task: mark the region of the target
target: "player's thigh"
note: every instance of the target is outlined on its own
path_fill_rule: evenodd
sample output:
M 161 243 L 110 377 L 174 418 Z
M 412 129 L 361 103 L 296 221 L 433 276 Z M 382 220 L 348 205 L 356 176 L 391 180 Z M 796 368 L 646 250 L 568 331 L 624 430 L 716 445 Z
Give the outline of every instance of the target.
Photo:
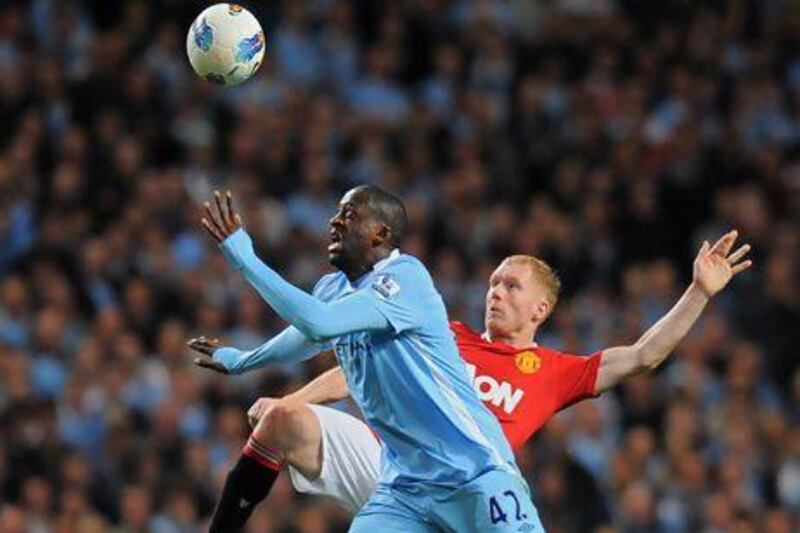
M 319 419 L 310 406 L 304 403 L 282 400 L 274 403 L 263 415 L 253 432 L 253 436 L 264 445 L 276 449 L 282 453 L 287 463 L 309 477 L 315 477 L 319 475 L 322 466 L 321 459 L 322 436 Z
M 532 533 L 544 531 L 534 505 L 531 499 L 529 488 L 523 479 L 514 474 L 499 470 L 492 470 L 480 476 L 462 487 L 443 496 L 435 497 L 436 504 L 432 506 L 436 522 L 446 530 L 460 533 L 475 532 L 525 532 Z
M 443 531 L 436 526 L 419 510 L 412 504 L 398 500 L 385 486 L 380 486 L 374 491 L 369 500 L 354 518 L 349 530 L 350 533 L 438 533 Z
M 356 512 L 366 503 L 376 486 L 380 471 L 381 447 L 378 441 L 366 424 L 357 418 L 344 412 L 324 406 L 313 405 L 309 407 L 317 418 L 321 433 L 321 468 L 317 476 L 310 476 L 295 468 L 290 464 L 289 472 L 293 486 L 298 492 L 331 497 L 338 501 L 351 511 Z

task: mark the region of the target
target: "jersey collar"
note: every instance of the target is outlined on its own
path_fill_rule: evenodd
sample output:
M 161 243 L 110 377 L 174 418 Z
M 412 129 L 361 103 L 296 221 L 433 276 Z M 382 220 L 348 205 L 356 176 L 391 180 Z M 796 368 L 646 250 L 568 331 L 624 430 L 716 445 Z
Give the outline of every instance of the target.
M 374 271 L 378 271 L 386 267 L 400 256 L 400 251 L 397 247 L 391 251 L 389 255 L 374 264 L 372 270 Z
M 397 247 L 391 251 L 389 255 L 374 264 L 371 271 L 365 273 L 359 278 L 352 282 L 344 276 L 344 278 L 347 284 L 347 293 L 351 292 L 355 292 L 362 282 L 368 278 L 370 273 L 381 270 L 400 257 L 401 253 L 399 249 Z
M 485 331 L 481 334 L 481 338 L 485 341 L 489 343 L 498 344 L 505 346 L 513 350 L 520 351 L 524 351 L 524 350 L 537 348 L 539 347 L 538 343 L 534 341 L 530 345 L 523 348 L 517 348 L 508 344 L 498 341 L 493 341 L 489 335 L 488 331 Z

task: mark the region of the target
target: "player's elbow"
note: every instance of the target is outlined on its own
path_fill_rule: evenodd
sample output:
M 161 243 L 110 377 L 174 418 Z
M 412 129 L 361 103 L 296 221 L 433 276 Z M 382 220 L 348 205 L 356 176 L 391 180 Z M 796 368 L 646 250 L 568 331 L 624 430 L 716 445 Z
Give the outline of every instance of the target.
M 645 345 L 640 345 L 638 344 L 633 347 L 634 353 L 633 357 L 636 362 L 636 371 L 639 372 L 654 371 L 663 361 L 664 355 L 655 350 Z
M 295 324 L 295 326 L 306 338 L 315 343 L 322 342 L 336 336 L 336 334 L 329 325 L 329 322 L 323 319 L 321 320 L 312 319 L 308 320 L 304 320 L 299 323 Z

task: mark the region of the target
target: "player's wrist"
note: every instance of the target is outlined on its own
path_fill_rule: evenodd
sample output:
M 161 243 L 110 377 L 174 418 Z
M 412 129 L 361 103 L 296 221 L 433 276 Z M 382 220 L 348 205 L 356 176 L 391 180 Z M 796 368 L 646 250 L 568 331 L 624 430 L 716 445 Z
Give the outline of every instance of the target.
M 239 228 L 222 241 L 219 245 L 224 257 L 232 264 L 238 268 L 244 267 L 247 261 L 252 259 L 255 254 L 252 240 L 247 232 L 243 228 Z
M 696 280 L 693 280 L 689 287 L 688 291 L 689 293 L 699 297 L 705 298 L 706 300 L 710 300 L 717 293 L 710 291 L 706 288 Z
M 219 363 L 226 368 L 229 373 L 233 374 L 238 373 L 237 363 L 243 354 L 241 350 L 231 347 L 219 347 L 213 351 L 212 358 L 214 361 Z

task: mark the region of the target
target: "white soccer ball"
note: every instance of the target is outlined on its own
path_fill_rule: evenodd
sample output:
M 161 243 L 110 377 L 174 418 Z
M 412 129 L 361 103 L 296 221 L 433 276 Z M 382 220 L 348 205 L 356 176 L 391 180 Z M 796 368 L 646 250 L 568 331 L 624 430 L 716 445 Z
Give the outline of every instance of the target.
M 193 69 L 201 77 L 215 84 L 226 86 L 236 85 L 248 79 L 259 67 L 262 61 L 265 49 L 265 37 L 258 20 L 247 10 L 237 4 L 222 3 L 209 6 L 195 19 L 188 32 L 186 45 L 188 58 Z

